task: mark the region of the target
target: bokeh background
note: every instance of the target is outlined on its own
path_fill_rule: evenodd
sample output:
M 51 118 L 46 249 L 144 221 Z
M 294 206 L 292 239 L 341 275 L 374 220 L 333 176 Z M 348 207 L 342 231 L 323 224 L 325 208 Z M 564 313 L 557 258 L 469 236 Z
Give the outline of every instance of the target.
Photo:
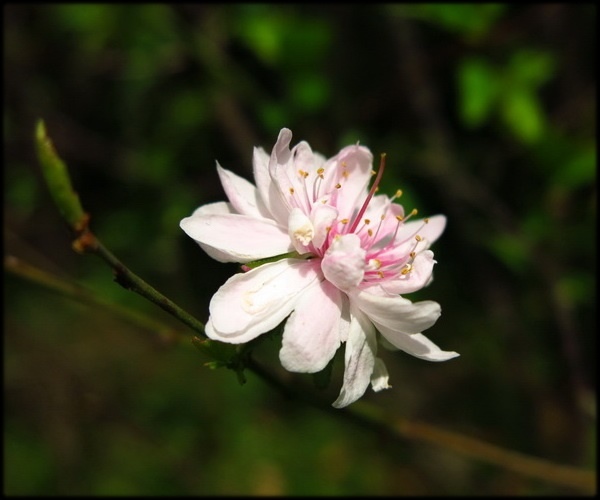
M 300 5 L 292 4 L 4 5 L 4 255 L 85 287 L 100 297 L 185 333 L 183 342 L 167 342 L 151 328 L 132 325 L 113 310 L 59 295 L 8 270 L 4 285 L 4 493 L 10 495 L 68 494 L 97 495 L 371 495 L 555 495 L 581 492 L 471 460 L 440 447 L 409 440 L 401 443 L 282 395 L 251 373 L 242 387 L 231 370 L 205 368 L 207 358 L 192 346 L 187 329 L 150 303 L 116 285 L 103 261 L 71 251 L 71 236 L 45 188 L 35 156 L 33 135 L 36 119 L 43 118 L 61 156 L 66 160 L 95 234 L 134 271 L 204 322 L 211 295 L 238 267 L 213 262 L 179 229 L 179 221 L 201 204 L 224 199 L 214 162 L 250 179 L 252 147 L 260 144 L 269 152 L 282 126 L 328 157 L 357 140 L 388 159 L 381 191 L 391 194 L 401 187 L 405 209 L 418 208 L 421 215 L 447 214 L 448 229 L 434 247 L 437 263 L 433 284 L 409 298 L 437 300 L 442 306 L 442 317 L 426 334 L 444 349 L 458 351 L 462 356 L 446 363 L 429 363 L 398 352 L 384 354 L 394 389 L 362 398 L 387 413 L 426 423 L 566 465 L 595 469 L 596 258 L 596 5 L 566 4 L 462 4 Z M 315 389 L 309 376 L 286 374 L 279 365 L 276 345 L 266 345 L 256 354 L 271 372 L 326 401 L 334 401 L 341 384 L 341 359 L 326 390 Z

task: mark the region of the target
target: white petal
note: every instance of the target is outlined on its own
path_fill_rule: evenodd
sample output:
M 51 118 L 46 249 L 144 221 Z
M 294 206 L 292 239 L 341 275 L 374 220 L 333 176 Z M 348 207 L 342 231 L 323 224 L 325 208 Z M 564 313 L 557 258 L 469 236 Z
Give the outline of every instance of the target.
M 352 297 L 363 312 L 375 323 L 381 324 L 393 330 L 409 334 L 419 333 L 433 325 L 437 320 L 441 314 L 441 307 L 437 302 L 431 301 L 422 301 L 414 303 L 400 296 L 384 296 L 376 295 L 367 291 L 362 291 L 353 295 Z
M 371 384 L 374 391 L 378 392 L 382 390 L 391 388 L 388 382 L 389 377 L 387 369 L 382 359 L 380 358 L 376 358 L 372 376 L 371 377 Z
M 309 261 L 299 261 L 295 259 L 283 259 L 278 261 L 260 266 L 250 271 L 232 276 L 216 293 L 211 300 L 209 308 L 211 329 L 206 329 L 207 334 L 211 339 L 232 343 L 243 343 L 273 329 L 290 314 L 307 288 L 319 280 L 318 267 Z
M 334 408 L 342 408 L 356 401 L 364 394 L 370 383 L 375 363 L 375 356 L 377 348 L 374 326 L 365 315 L 351 305 L 351 321 L 349 334 L 345 349 L 345 361 L 344 380 L 339 396 L 333 404 Z
M 215 202 L 198 207 L 193 213 L 191 217 L 215 214 L 233 214 L 235 211 L 230 203 L 226 202 Z M 205 244 L 197 242 L 202 249 L 212 258 L 220 262 L 231 262 L 231 257 L 227 252 L 223 252 L 215 248 Z
M 224 202 L 215 202 L 199 206 L 192 214 L 192 216 L 201 215 L 224 214 L 232 214 L 237 213 L 231 204 L 232 203 Z
M 394 331 L 382 325 L 374 323 L 382 335 L 391 343 L 396 347 L 418 358 L 430 361 L 446 361 L 460 355 L 456 352 L 444 351 L 426 337 L 420 333 L 410 335 Z
M 237 262 L 242 263 L 283 254 L 293 250 L 289 236 L 283 229 L 274 222 L 268 219 L 259 219 L 243 215 L 233 214 L 210 214 L 204 215 L 196 213 L 191 216 L 183 219 L 180 223 L 180 227 L 192 238 L 202 245 L 205 245 L 219 252 L 221 262 Z
M 262 201 L 256 187 L 247 180 L 220 166 L 217 161 L 217 170 L 225 192 L 232 205 L 239 214 L 251 216 L 257 218 L 270 218 L 269 212 Z
M 314 205 L 311 213 L 311 217 L 314 229 L 314 236 L 312 242 L 315 248 L 320 248 L 326 240 L 329 230 L 337 216 L 338 212 L 334 207 L 319 203 Z
M 322 260 L 321 264 L 323 272 L 326 278 L 340 289 L 346 291 L 356 287 L 362 280 L 364 276 L 366 251 L 362 248 L 359 236 L 354 233 L 336 236 Z
M 301 254 L 306 252 L 306 247 L 312 240 L 314 236 L 314 228 L 312 223 L 308 216 L 304 214 L 302 210 L 298 208 L 293 208 L 289 215 L 288 224 L 288 232 L 293 244 L 297 251 Z
M 315 373 L 324 369 L 332 358 L 340 345 L 342 302 L 342 293 L 326 280 L 317 285 L 305 290 L 297 304 L 294 311 L 286 322 L 282 340 L 282 347 L 279 354 L 282 365 L 286 370 L 293 372 Z
M 253 169 L 256 185 L 261 199 L 275 221 L 282 225 L 286 225 L 289 210 L 283 201 L 279 190 L 277 186 L 272 180 L 269 171 L 270 156 L 261 148 L 254 148 L 253 163 Z

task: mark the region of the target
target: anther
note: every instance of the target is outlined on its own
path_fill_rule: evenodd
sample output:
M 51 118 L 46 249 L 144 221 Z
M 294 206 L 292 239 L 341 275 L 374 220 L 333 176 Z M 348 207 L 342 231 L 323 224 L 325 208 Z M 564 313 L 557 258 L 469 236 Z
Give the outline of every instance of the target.
M 416 242 L 417 240 L 418 242 L 422 241 L 422 237 L 421 236 L 417 234 L 418 235 L 415 235 Z

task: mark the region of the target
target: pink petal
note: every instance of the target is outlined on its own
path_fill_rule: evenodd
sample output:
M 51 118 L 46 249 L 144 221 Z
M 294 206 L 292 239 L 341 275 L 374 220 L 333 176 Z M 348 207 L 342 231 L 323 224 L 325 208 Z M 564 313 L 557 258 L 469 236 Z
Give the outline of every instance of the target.
M 282 340 L 282 347 L 279 354 L 282 365 L 287 371 L 296 372 L 314 373 L 323 370 L 334 355 L 340 344 L 342 303 L 342 293 L 325 280 L 318 285 L 306 290 L 297 303 L 294 311 L 286 322 Z
M 247 272 L 234 275 L 218 290 L 211 300 L 209 308 L 210 320 L 206 326 L 206 334 L 212 339 L 232 343 L 244 343 L 275 328 L 290 314 L 309 287 L 317 285 L 319 277 L 318 267 L 309 261 L 300 261 L 296 259 L 284 259 L 271 263 L 265 264 Z
M 404 275 L 400 274 L 399 278 L 382 282 L 381 287 L 390 294 L 397 295 L 401 295 L 414 292 L 428 285 L 431 280 L 433 268 L 435 261 L 433 257 L 433 251 L 426 250 L 416 255 L 412 263 L 412 268 L 410 272 Z
M 410 334 L 419 333 L 433 325 L 441 314 L 441 308 L 439 304 L 433 301 L 423 301 L 414 303 L 400 296 L 383 296 L 374 294 L 367 291 L 362 291 L 352 295 L 351 299 L 356 302 L 357 306 L 375 323 L 383 325 L 391 330 Z
M 364 394 L 370 383 L 375 363 L 375 355 L 377 351 L 377 345 L 374 326 L 362 312 L 356 308 L 351 306 L 351 321 L 349 334 L 345 349 L 345 367 L 343 384 L 339 396 L 333 404 L 334 408 L 342 408 L 356 401 Z
M 428 248 L 434 242 L 438 239 L 445 229 L 446 223 L 446 217 L 443 215 L 437 215 L 427 219 L 428 223 L 424 223 L 424 219 L 416 220 L 410 220 L 403 224 L 398 232 L 395 241 L 402 241 L 406 239 L 414 239 L 414 235 L 418 234 L 422 240 L 415 246 L 414 251 L 418 253 L 418 252 Z
M 182 220 L 179 225 L 188 235 L 199 243 L 214 249 L 219 253 L 221 262 L 237 262 L 242 263 L 282 254 L 293 250 L 290 239 L 286 231 L 269 219 L 259 219 L 248 216 L 235 214 L 210 214 L 204 215 L 198 212 Z
M 335 196 L 335 204 L 341 217 L 351 218 L 355 210 L 359 207 L 367 193 L 371 177 L 373 156 L 367 148 L 356 145 L 344 147 L 335 157 L 330 159 L 323 165 L 325 180 L 319 192 L 319 198 L 327 192 L 333 192 Z M 337 183 L 342 187 L 336 188 Z

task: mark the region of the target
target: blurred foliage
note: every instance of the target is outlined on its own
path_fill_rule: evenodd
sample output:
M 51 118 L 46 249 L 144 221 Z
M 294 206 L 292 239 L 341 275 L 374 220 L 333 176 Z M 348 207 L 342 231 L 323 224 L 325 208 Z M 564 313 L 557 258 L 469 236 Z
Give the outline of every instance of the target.
M 595 468 L 596 147 L 595 4 L 408 4 L 404 5 L 194 4 L 8 4 L 4 6 L 5 251 L 50 272 L 78 279 L 101 296 L 183 329 L 155 307 L 116 285 L 101 262 L 71 252 L 70 237 L 46 190 L 35 157 L 33 138 L 35 120 L 43 118 L 59 152 L 68 164 L 96 235 L 139 275 L 203 321 L 211 295 L 238 267 L 211 261 L 177 225 L 200 204 L 224 199 L 214 161 L 250 179 L 252 146 L 270 148 L 284 125 L 327 157 L 356 140 L 388 158 L 381 190 L 392 193 L 401 186 L 406 210 L 418 207 L 420 214 L 446 213 L 449 227 L 434 247 L 437 263 L 433 285 L 410 298 L 437 300 L 444 314 L 426 334 L 443 348 L 460 352 L 461 358 L 435 365 L 398 353 L 383 353 L 394 389 L 364 397 L 391 414 L 417 419 L 556 462 Z M 401 448 L 375 434 L 287 399 L 250 374 L 243 387 L 229 370 L 207 370 L 205 357 L 190 345 L 166 345 L 151 333 L 126 325 L 107 310 L 80 305 L 8 274 L 5 278 L 5 404 L 4 493 L 10 495 L 392 494 L 568 494 L 576 492 L 477 463 L 438 448 L 409 441 Z M 258 354 L 263 364 L 290 381 L 319 393 L 308 376 L 287 374 L 279 367 L 277 343 L 264 342 Z M 337 357 L 324 397 L 333 402 L 341 384 L 342 358 Z

